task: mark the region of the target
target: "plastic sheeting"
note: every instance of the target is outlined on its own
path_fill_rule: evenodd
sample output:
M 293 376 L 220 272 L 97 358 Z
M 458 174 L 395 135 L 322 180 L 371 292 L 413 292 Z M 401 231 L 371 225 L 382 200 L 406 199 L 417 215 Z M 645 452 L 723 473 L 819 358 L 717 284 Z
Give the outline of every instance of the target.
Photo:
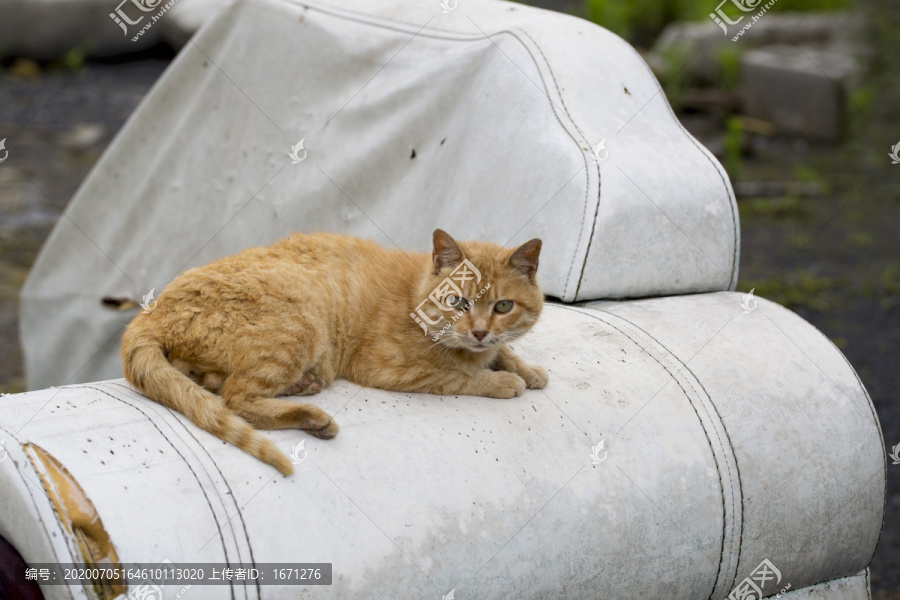
M 739 293 L 714 294 L 573 306 L 550 303 L 533 331 L 514 345 L 519 354 L 550 369 L 549 387 L 511 400 L 392 393 L 341 382 L 309 399 L 336 416 L 342 433 L 327 442 L 294 430 L 263 433 L 300 461 L 289 478 L 193 426 L 182 417 L 134 392 L 122 379 L 5 397 L 0 406 L 0 432 L 11 460 L 0 462 L 0 535 L 13 542 L 28 562 L 68 561 L 78 550 L 55 514 L 23 445 L 37 444 L 65 467 L 93 503 L 121 562 L 330 562 L 335 570 L 332 586 L 299 588 L 237 584 L 202 588 L 202 598 L 297 598 L 301 588 L 305 598 L 444 598 L 452 589 L 459 600 L 516 598 L 723 599 L 767 559 L 781 575 L 762 589 L 769 596 L 790 584 L 788 599 L 861 600 L 868 597 L 866 572 L 882 528 L 886 463 L 878 420 L 865 390 L 840 352 L 819 332 L 791 312 L 762 299 L 746 314 Z M 79 590 L 47 586 L 47 599 L 84 597 Z
M 130 119 L 79 190 L 45 246 L 22 293 L 21 326 L 29 388 L 120 376 L 116 337 L 134 312 L 117 312 L 101 305 L 102 298 L 139 300 L 153 288 L 158 292 L 180 271 L 248 247 L 268 244 L 294 231 L 332 231 L 372 238 L 386 246 L 429 250 L 431 231 L 439 226 L 459 239 L 480 239 L 513 246 L 536 236 L 544 240 L 539 277 L 545 293 L 565 301 L 732 290 L 738 274 L 738 217 L 731 187 L 721 166 L 676 120 L 657 81 L 635 50 L 612 33 L 580 19 L 505 2 L 446 3 L 456 8 L 444 13 L 439 2 L 356 0 L 326 3 L 250 0 L 222 9 L 190 42 Z

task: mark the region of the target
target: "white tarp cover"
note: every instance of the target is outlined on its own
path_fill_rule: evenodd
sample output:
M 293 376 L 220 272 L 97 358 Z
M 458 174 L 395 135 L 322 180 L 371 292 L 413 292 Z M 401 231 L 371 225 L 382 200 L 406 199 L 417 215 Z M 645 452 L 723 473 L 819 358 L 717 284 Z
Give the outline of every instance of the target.
M 342 381 L 309 399 L 336 417 L 342 432 L 333 440 L 319 440 L 295 429 L 262 433 L 299 462 L 290 478 L 192 425 L 182 416 L 136 393 L 123 379 L 12 395 L 0 401 L 0 433 L 11 460 L 0 461 L 0 535 L 14 543 L 28 563 L 73 562 L 79 555 L 47 499 L 24 443 L 39 445 L 65 466 L 94 504 L 121 562 L 331 562 L 334 569 L 333 586 L 296 588 L 244 584 L 193 588 L 183 599 L 440 599 L 454 589 L 457 600 L 616 599 L 723 600 L 766 559 L 780 572 L 778 582 L 768 579 L 762 591 L 769 596 L 789 585 L 797 600 L 867 600 L 866 571 L 882 528 L 887 464 L 877 415 L 852 367 L 828 339 L 794 314 L 764 299 L 747 315 L 737 293 L 717 293 L 634 301 L 566 305 L 550 303 L 532 332 L 514 344 L 517 353 L 550 370 L 549 386 L 510 400 L 387 392 Z M 80 590 L 46 586 L 47 600 L 82 598 Z
M 248 0 L 223 8 L 190 42 L 127 123 L 73 199 L 42 252 L 22 293 L 21 328 L 30 388 L 120 376 L 116 336 L 134 312 L 115 312 L 100 305 L 103 297 L 139 299 L 153 288 L 158 292 L 180 271 L 251 246 L 268 244 L 294 231 L 335 231 L 372 238 L 386 246 L 429 251 L 431 231 L 439 226 L 460 239 L 481 239 L 511 245 L 539 236 L 544 242 L 539 277 L 546 294 L 566 301 L 673 294 L 733 289 L 738 273 L 738 217 L 730 184 L 720 164 L 676 120 L 657 81 L 634 48 L 605 29 L 576 18 L 510 3 L 450 1 L 444 13 L 439 2 L 347 0 L 313 3 L 278 0 Z M 287 154 L 303 139 L 295 163 Z

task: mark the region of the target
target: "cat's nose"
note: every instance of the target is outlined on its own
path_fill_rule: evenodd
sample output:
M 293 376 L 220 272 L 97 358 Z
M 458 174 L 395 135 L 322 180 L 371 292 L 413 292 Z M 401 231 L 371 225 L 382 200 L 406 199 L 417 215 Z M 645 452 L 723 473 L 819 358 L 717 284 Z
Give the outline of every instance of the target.
M 489 331 L 485 330 L 473 330 L 472 333 L 475 338 L 479 341 L 482 341 L 489 333 Z

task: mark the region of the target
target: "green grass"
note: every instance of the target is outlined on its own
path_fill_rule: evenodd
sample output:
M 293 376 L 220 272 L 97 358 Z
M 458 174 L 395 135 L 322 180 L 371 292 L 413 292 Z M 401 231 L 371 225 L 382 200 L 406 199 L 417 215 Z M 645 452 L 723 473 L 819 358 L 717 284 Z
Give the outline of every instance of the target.
M 846 283 L 838 279 L 822 276 L 803 269 L 798 269 L 777 278 L 768 280 L 760 280 L 742 279 L 740 286 L 741 290 L 755 288 L 755 295 L 768 299 L 791 309 L 804 308 L 824 312 L 843 308 L 843 300 L 842 289 Z
M 784 196 L 782 197 L 770 197 L 752 198 L 741 201 L 741 217 L 759 217 L 769 219 L 794 218 L 804 219 L 810 215 L 810 209 L 801 198 L 794 196 Z
M 697 21 L 708 18 L 708 15 L 716 10 L 718 2 L 712 1 L 682 0 L 584 0 L 584 10 L 587 18 L 636 44 L 648 46 L 667 24 L 676 21 Z M 774 12 L 822 10 L 835 10 L 847 8 L 854 4 L 854 0 L 779 0 L 770 10 Z M 730 1 L 721 6 L 723 12 L 733 17 L 744 13 Z M 760 0 L 759 5 L 764 3 Z
M 743 147 L 745 140 L 745 135 L 741 121 L 738 117 L 732 116 L 727 118 L 726 123 L 726 131 L 723 139 L 724 153 L 725 151 L 724 165 L 728 173 L 733 180 L 739 180 L 742 172 L 742 161 Z

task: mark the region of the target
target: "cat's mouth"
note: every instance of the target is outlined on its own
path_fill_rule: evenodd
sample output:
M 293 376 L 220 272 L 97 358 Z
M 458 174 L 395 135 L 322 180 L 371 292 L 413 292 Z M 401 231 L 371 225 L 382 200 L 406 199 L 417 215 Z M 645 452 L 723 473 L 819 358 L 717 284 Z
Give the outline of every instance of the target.
M 442 339 L 441 342 L 446 345 L 453 348 L 460 349 L 476 353 L 484 352 L 493 348 L 500 340 L 497 336 L 492 336 L 479 340 L 471 336 L 464 334 L 453 334 Z
M 489 349 L 495 344 L 495 339 L 490 340 L 474 341 L 469 341 L 468 349 L 474 352 L 481 352 L 485 351 Z

